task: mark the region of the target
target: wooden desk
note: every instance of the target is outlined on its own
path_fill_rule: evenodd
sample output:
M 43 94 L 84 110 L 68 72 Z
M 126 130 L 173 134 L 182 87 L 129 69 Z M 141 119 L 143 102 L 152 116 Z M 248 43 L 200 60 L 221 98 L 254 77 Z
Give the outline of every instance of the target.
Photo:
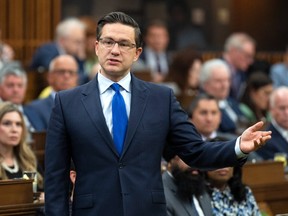
M 288 180 L 287 182 L 271 184 L 267 184 L 250 186 L 257 202 L 261 203 L 262 202 L 266 203 L 269 207 L 273 215 L 282 213 L 288 213 Z
M 1 180 L 0 183 L 0 206 L 9 205 L 21 204 L 32 203 L 33 201 L 33 193 L 32 184 L 33 180 L 15 179 L 11 180 Z
M 18 215 L 25 216 L 35 216 L 36 214 L 39 210 L 41 208 L 44 206 L 44 203 L 30 203 L 26 204 L 22 204 L 10 205 L 0 206 L 0 216 L 17 216 L 15 215 L 20 216 Z
M 273 213 L 271 215 L 279 214 L 288 213 L 288 182 L 284 175 L 284 171 L 283 164 L 280 162 L 269 161 L 265 161 L 260 163 L 248 163 L 243 166 L 243 182 L 249 186 L 252 190 L 256 200 L 260 205 L 260 209 L 263 204 Z
M 35 216 L 37 211 L 44 206 L 44 202 L 40 202 L 34 203 L 33 198 L 32 184 L 33 180 L 15 179 L 11 180 L 4 180 L 0 181 L 0 216 L 7 216 L 7 215 L 11 216 L 15 215 L 28 216 Z

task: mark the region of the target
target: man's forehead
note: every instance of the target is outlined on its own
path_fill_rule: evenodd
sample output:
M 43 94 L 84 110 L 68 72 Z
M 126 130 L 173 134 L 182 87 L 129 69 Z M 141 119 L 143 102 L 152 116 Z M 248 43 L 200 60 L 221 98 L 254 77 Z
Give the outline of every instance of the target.
M 12 82 L 13 81 L 20 82 L 24 82 L 24 78 L 16 75 L 14 74 L 9 74 L 5 76 L 3 80 L 6 81 Z
M 135 40 L 135 32 L 133 27 L 119 23 L 115 23 L 111 24 L 110 23 L 103 26 L 102 31 L 101 37 L 109 37 L 113 39 L 122 40 Z

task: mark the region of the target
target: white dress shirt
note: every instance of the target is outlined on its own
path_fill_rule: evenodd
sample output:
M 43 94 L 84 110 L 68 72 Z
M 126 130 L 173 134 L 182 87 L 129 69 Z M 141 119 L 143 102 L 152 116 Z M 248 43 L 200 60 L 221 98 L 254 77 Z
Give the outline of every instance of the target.
M 114 82 L 105 77 L 99 71 L 98 76 L 98 82 L 100 97 L 102 107 L 104 116 L 106 121 L 106 123 L 111 134 L 112 134 L 112 99 L 115 93 L 115 91 L 110 87 Z M 131 99 L 131 75 L 129 72 L 125 77 L 118 82 L 117 83 L 121 86 L 120 91 L 120 92 L 123 97 L 125 102 L 127 115 L 129 120 L 130 111 Z

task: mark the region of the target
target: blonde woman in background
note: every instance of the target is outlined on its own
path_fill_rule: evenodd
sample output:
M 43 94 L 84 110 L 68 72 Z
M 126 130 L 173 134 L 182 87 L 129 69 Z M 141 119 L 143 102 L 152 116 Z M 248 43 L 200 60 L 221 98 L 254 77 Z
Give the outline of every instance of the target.
M 18 178 L 22 178 L 23 174 L 23 171 L 37 171 L 37 183 L 39 190 L 43 189 L 43 177 L 39 168 L 35 154 L 33 152 L 26 142 L 27 131 L 22 114 L 15 105 L 9 102 L 4 102 L 0 104 L 0 165 L 0 178 L 1 180 Z

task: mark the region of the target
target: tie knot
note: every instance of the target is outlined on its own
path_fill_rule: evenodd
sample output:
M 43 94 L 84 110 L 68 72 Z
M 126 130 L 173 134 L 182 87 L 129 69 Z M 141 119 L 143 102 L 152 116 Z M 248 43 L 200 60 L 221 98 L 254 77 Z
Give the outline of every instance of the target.
M 117 83 L 113 83 L 111 86 L 111 87 L 115 92 L 119 92 L 120 88 L 120 85 Z

